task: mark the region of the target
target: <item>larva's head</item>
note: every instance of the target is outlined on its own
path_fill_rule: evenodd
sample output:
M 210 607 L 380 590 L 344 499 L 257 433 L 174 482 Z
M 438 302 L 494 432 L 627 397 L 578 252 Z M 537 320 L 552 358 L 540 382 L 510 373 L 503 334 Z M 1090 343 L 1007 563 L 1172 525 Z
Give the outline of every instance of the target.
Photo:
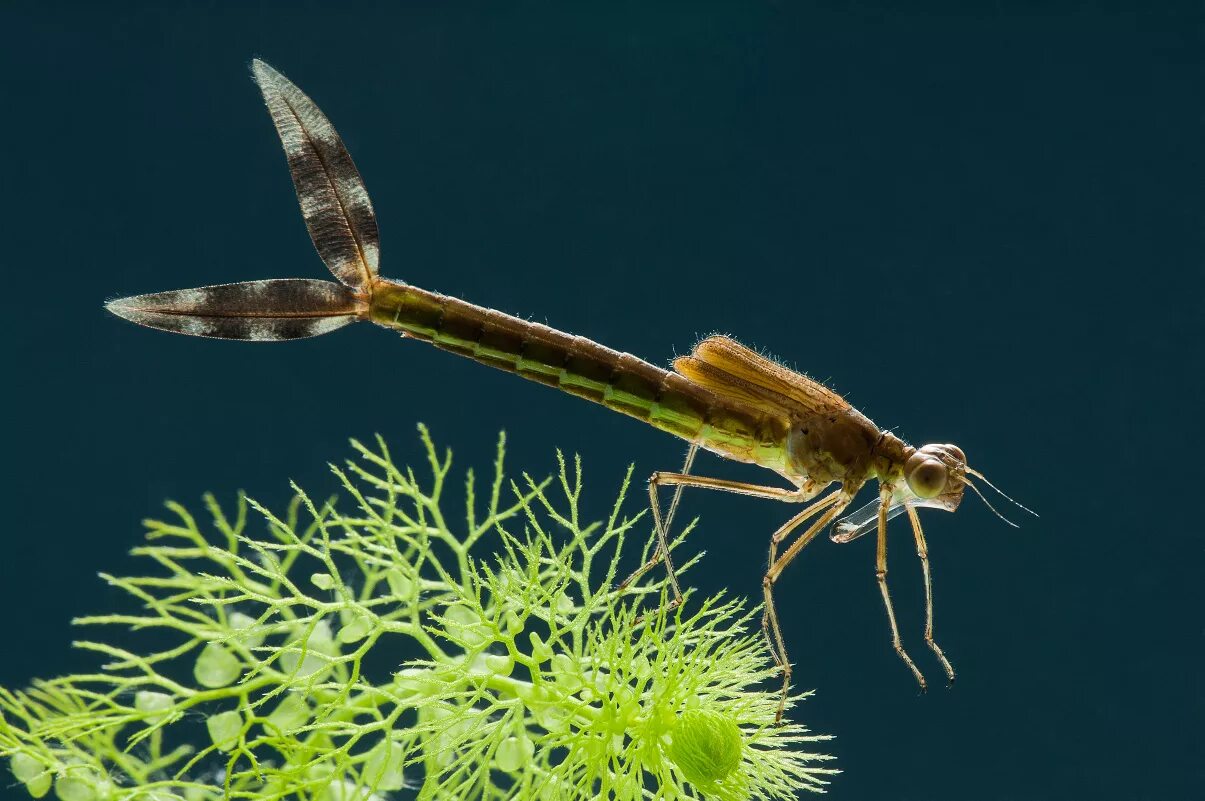
M 954 511 L 961 501 L 966 484 L 965 480 L 967 465 L 964 452 L 954 444 L 928 444 L 913 452 L 904 463 L 903 474 L 909 489 L 917 497 L 926 502 L 921 505 Z
M 890 472 L 885 478 L 884 487 L 891 489 L 885 510 L 882 496 L 871 500 L 868 504 L 844 516 L 833 525 L 829 538 L 838 543 L 849 542 L 875 529 L 882 514 L 888 521 L 908 510 L 914 526 L 919 526 L 918 518 L 910 510 L 922 508 L 934 508 L 952 512 L 957 509 L 968 487 L 980 497 L 992 512 L 1013 527 L 1017 525 L 1001 515 L 971 480 L 970 475 L 986 484 L 1003 497 L 1031 514 L 1036 514 L 1000 491 L 980 472 L 967 466 L 965 453 L 954 444 L 929 444 L 915 450 L 888 434 L 881 441 L 887 444 L 886 462 Z M 898 481 L 902 473 L 903 482 Z

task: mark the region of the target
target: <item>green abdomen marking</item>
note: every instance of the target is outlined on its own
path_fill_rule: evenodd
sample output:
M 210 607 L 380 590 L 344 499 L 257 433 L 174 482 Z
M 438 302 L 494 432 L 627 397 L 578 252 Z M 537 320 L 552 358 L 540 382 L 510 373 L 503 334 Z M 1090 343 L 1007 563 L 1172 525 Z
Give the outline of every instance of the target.
M 728 404 L 679 375 L 583 338 L 456 299 L 413 287 L 383 281 L 375 287 L 370 316 L 374 322 L 474 360 L 571 393 L 646 422 L 655 427 L 737 459 L 765 464 L 780 452 L 786 433 L 774 422 Z

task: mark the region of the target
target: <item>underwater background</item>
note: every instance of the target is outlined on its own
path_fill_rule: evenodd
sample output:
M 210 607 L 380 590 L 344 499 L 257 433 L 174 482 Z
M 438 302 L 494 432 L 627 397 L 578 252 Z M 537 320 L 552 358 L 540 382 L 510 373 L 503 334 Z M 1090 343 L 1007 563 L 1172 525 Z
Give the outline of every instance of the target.
M 335 489 L 325 464 L 349 456 L 346 439 L 382 433 L 400 461 L 420 459 L 414 424 L 423 420 L 464 465 L 488 466 L 498 430 L 507 429 L 511 469 L 550 472 L 556 447 L 583 454 L 587 492 L 601 515 L 629 462 L 639 475 L 680 466 L 683 443 L 613 412 L 366 325 L 304 342 L 259 345 L 183 338 L 137 328 L 102 312 L 102 301 L 120 295 L 267 277 L 327 277 L 303 226 L 277 139 L 246 65 L 261 56 L 302 87 L 334 121 L 363 174 L 382 226 L 382 274 L 530 318 L 664 365 L 709 332 L 725 332 L 827 382 L 877 422 L 913 443 L 956 442 L 995 483 L 1042 515 L 1036 520 L 1001 504 L 1024 527 L 1012 530 L 970 496 L 955 515 L 923 512 L 934 574 L 937 638 L 959 673 L 950 689 L 923 641 L 923 584 L 907 525 L 892 525 L 889 578 L 905 644 L 935 686 L 924 696 L 893 652 L 875 580 L 873 538 L 838 547 L 822 537 L 785 573 L 778 596 L 798 685 L 818 692 L 793 713 L 815 731 L 835 734 L 835 799 L 1181 799 L 1198 796 L 1205 777 L 1201 398 L 1205 293 L 1205 12 L 1200 3 L 744 3 L 572 5 L 525 3 L 1 3 L 0 7 L 3 182 L 5 397 L 0 686 L 92 667 L 94 658 L 71 650 L 71 617 L 112 608 L 118 597 L 95 573 L 130 570 L 141 521 L 170 497 L 195 506 L 204 489 L 229 499 L 238 488 L 279 507 L 293 478 L 319 496 Z M 683 512 L 703 520 L 684 548 L 709 552 L 687 583 L 757 597 L 770 535 L 790 510 L 769 502 L 688 490 Z M 774 476 L 703 455 L 696 473 L 765 482 Z

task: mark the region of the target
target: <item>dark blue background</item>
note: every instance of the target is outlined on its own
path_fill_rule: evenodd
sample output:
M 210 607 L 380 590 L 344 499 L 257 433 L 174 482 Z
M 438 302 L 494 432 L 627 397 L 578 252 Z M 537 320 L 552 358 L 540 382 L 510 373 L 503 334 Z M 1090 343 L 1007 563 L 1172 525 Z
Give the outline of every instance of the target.
M 0 681 L 7 686 L 92 664 L 69 649 L 69 617 L 116 603 L 95 572 L 128 570 L 141 519 L 168 497 L 192 502 L 206 489 L 282 502 L 291 477 L 320 492 L 333 488 L 323 464 L 346 455 L 345 438 L 381 432 L 409 459 L 420 419 L 467 464 L 487 465 L 498 428 L 510 432 L 512 465 L 546 472 L 555 446 L 583 453 L 599 509 L 629 461 L 641 475 L 678 465 L 683 447 L 671 438 L 595 406 L 363 325 L 312 341 L 273 346 L 205 341 L 149 332 L 104 315 L 100 302 L 116 295 L 255 278 L 325 275 L 303 228 L 276 137 L 245 66 L 260 55 L 301 85 L 335 121 L 364 174 L 381 220 L 385 274 L 532 318 L 664 364 L 708 332 L 726 331 L 830 382 L 880 423 L 916 443 L 957 441 L 988 476 L 1043 514 L 1016 532 L 969 498 L 956 515 L 925 514 L 936 582 L 938 637 L 960 673 L 949 691 L 923 642 L 920 574 L 906 526 L 894 527 L 891 582 L 906 642 L 938 687 L 923 697 L 891 650 L 873 573 L 873 541 L 815 545 L 788 572 L 780 597 L 800 683 L 819 691 L 797 714 L 816 730 L 837 734 L 837 799 L 1183 799 L 1200 792 L 1203 761 L 1201 447 L 1202 288 L 1205 259 L 1205 17 L 1200 4 L 960 3 L 760 3 L 647 5 L 262 3 L 142 5 L 5 3 L 0 7 L 4 254 L 5 432 L 0 602 L 6 620 Z M 695 493 L 686 508 L 704 519 L 693 545 L 710 551 L 691 583 L 756 595 L 768 536 L 788 510 L 762 501 Z M 766 475 L 707 457 L 698 471 L 752 480 Z

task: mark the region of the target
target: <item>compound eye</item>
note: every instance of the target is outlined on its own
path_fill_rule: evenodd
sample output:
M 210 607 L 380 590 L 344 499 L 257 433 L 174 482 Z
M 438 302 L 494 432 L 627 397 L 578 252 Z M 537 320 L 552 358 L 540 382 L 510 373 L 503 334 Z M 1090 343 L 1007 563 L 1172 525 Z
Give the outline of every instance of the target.
M 945 444 L 944 447 L 948 453 L 955 457 L 956 461 L 964 465 L 966 464 L 966 458 L 965 454 L 958 446 L 951 444 Z
M 935 497 L 940 494 L 946 485 L 948 472 L 946 467 L 940 460 L 916 454 L 908 460 L 905 469 L 905 478 L 912 492 L 920 498 L 927 499 Z

